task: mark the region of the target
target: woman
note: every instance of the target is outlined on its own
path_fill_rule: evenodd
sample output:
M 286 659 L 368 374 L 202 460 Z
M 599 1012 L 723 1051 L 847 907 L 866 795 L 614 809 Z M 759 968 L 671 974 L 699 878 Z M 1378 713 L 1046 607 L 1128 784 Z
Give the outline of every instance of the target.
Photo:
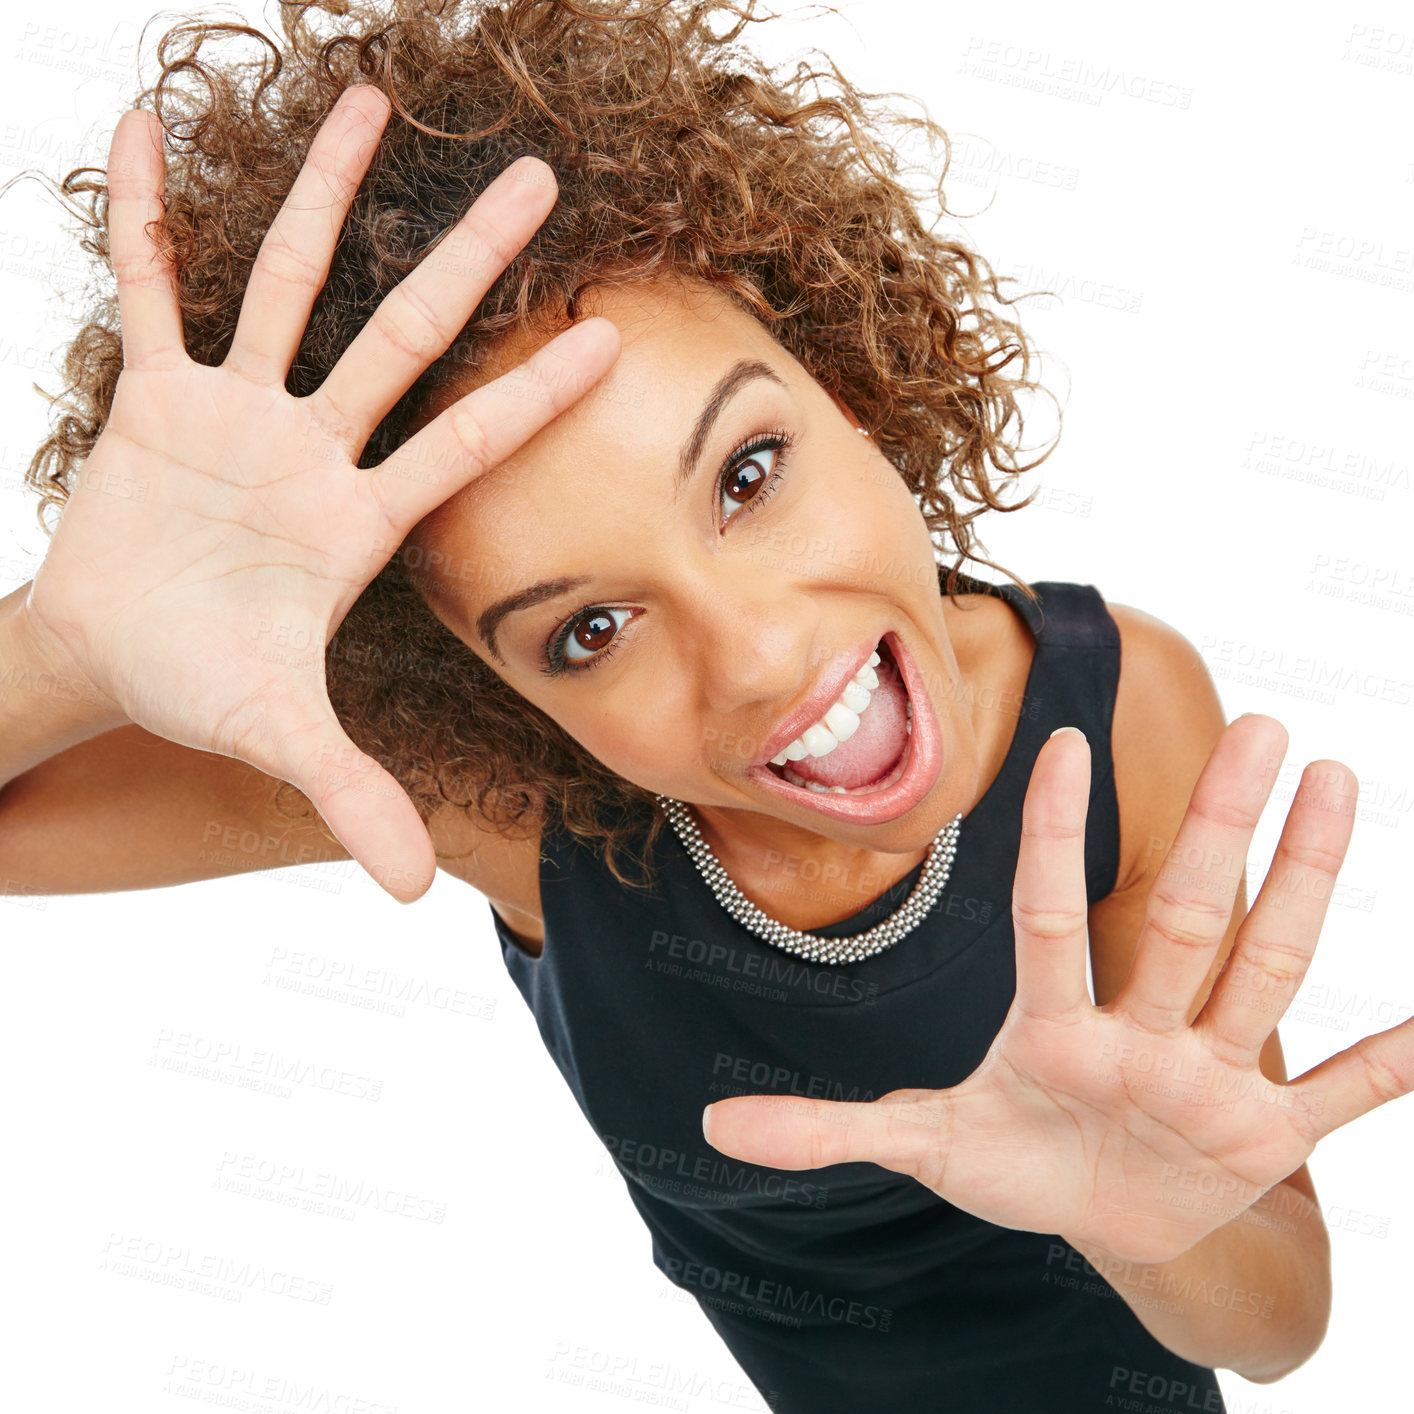
M 1220 1409 L 1213 1365 L 1276 1379 L 1318 1345 L 1330 1299 L 1326 1240 L 1304 1159 L 1321 1135 L 1405 1090 L 1410 1033 L 1398 1027 L 1286 1085 L 1275 1025 L 1306 969 L 1353 816 L 1354 775 L 1335 761 L 1308 766 L 1270 881 L 1244 924 L 1243 857 L 1286 741 L 1270 717 L 1223 725 L 1216 698 L 1176 634 L 1076 583 L 1000 591 L 937 569 L 938 539 L 974 559 L 970 521 L 1019 470 L 1009 432 L 1028 371 L 1022 334 L 989 307 L 985 265 L 923 231 L 856 107 L 853 145 L 832 143 L 740 56 L 716 57 L 697 15 L 622 22 L 532 3 L 486 13 L 469 31 L 417 12 L 395 27 L 347 17 L 329 47 L 291 16 L 282 73 L 237 75 L 170 36 L 155 103 L 178 147 L 167 168 L 166 248 L 151 239 L 164 169 L 150 116 L 120 121 L 95 222 L 111 242 L 121 333 L 100 317 L 74 344 L 76 414 L 36 457 L 33 476 L 66 510 L 34 585 L 6 602 L 4 650 L 15 680 L 72 684 L 60 700 L 6 699 L 7 811 L 34 829 L 65 770 L 127 771 L 147 828 L 89 863 L 128 884 L 212 874 L 142 780 L 158 737 L 162 777 L 275 828 L 277 782 L 294 784 L 319 812 L 293 832 L 348 851 L 396 897 L 416 899 L 441 863 L 491 900 L 509 966 L 577 1098 L 626 1176 L 664 1273 L 694 1296 L 773 1408 L 1089 1409 L 1124 1397 Z M 58 888 L 18 833 L 11 871 Z

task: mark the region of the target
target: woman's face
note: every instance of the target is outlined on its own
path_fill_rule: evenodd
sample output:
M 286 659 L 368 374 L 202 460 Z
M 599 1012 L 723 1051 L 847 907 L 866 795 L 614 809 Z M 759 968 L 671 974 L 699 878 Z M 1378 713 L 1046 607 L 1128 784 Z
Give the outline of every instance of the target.
M 961 698 L 930 539 L 921 512 L 896 471 L 811 375 L 752 317 L 708 285 L 657 281 L 592 293 L 585 312 L 608 316 L 622 332 L 622 353 L 598 385 L 502 463 L 437 510 L 412 536 L 408 560 L 438 617 L 503 678 L 616 773 L 640 786 L 702 807 L 750 832 L 795 827 L 850 845 L 897 853 L 923 848 L 954 813 L 968 808 L 978 780 L 977 743 Z M 787 742 L 805 739 L 801 770 L 818 776 L 833 750 L 814 754 L 828 739 L 809 730 L 841 696 L 851 675 L 865 679 L 846 698 L 860 725 L 829 733 L 866 786 L 816 792 L 766 764 Z M 478 383 L 511 369 L 551 335 L 526 335 L 507 342 Z M 881 686 L 869 693 L 867 660 L 884 637 Z M 837 711 L 826 730 L 849 721 Z

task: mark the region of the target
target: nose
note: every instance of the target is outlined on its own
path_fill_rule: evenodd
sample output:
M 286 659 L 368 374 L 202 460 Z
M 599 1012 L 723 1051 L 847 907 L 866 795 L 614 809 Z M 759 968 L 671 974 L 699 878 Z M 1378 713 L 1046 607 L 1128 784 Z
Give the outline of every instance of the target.
M 811 682 L 810 658 L 819 642 L 821 612 L 818 601 L 802 586 L 792 584 L 767 571 L 748 572 L 737 562 L 722 577 L 697 586 L 689 629 L 693 642 L 693 658 L 698 667 L 703 698 L 713 712 L 724 717 L 764 703 L 778 703 L 782 709 L 796 701 Z

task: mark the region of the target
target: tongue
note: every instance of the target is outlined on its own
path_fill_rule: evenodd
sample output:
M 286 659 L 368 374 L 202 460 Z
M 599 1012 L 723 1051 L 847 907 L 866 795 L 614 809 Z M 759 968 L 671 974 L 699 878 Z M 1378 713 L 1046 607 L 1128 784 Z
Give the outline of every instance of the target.
M 786 765 L 801 777 L 827 786 L 836 785 L 853 788 L 869 784 L 884 775 L 900 757 L 906 743 L 906 692 L 895 667 L 889 659 L 883 657 L 875 669 L 879 682 L 854 734 L 827 754 L 819 758 L 808 755 Z

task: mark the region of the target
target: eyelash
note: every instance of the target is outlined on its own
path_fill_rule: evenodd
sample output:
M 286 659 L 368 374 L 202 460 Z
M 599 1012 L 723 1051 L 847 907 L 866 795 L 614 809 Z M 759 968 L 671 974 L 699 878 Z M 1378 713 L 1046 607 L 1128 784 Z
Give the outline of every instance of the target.
M 795 445 L 795 435 L 784 429 L 778 428 L 748 438 L 729 453 L 716 479 L 716 500 L 719 508 L 728 476 L 740 463 L 765 450 L 777 450 L 770 474 L 757 493 L 728 519 L 728 524 L 744 514 L 752 514 L 777 491 L 784 478 L 782 467 Z M 564 657 L 563 649 L 575 625 L 592 610 L 607 606 L 589 605 L 578 610 L 562 622 L 545 646 L 542 673 L 550 677 L 590 670 L 611 658 L 622 638 L 620 631 L 601 652 L 582 662 L 572 662 Z

